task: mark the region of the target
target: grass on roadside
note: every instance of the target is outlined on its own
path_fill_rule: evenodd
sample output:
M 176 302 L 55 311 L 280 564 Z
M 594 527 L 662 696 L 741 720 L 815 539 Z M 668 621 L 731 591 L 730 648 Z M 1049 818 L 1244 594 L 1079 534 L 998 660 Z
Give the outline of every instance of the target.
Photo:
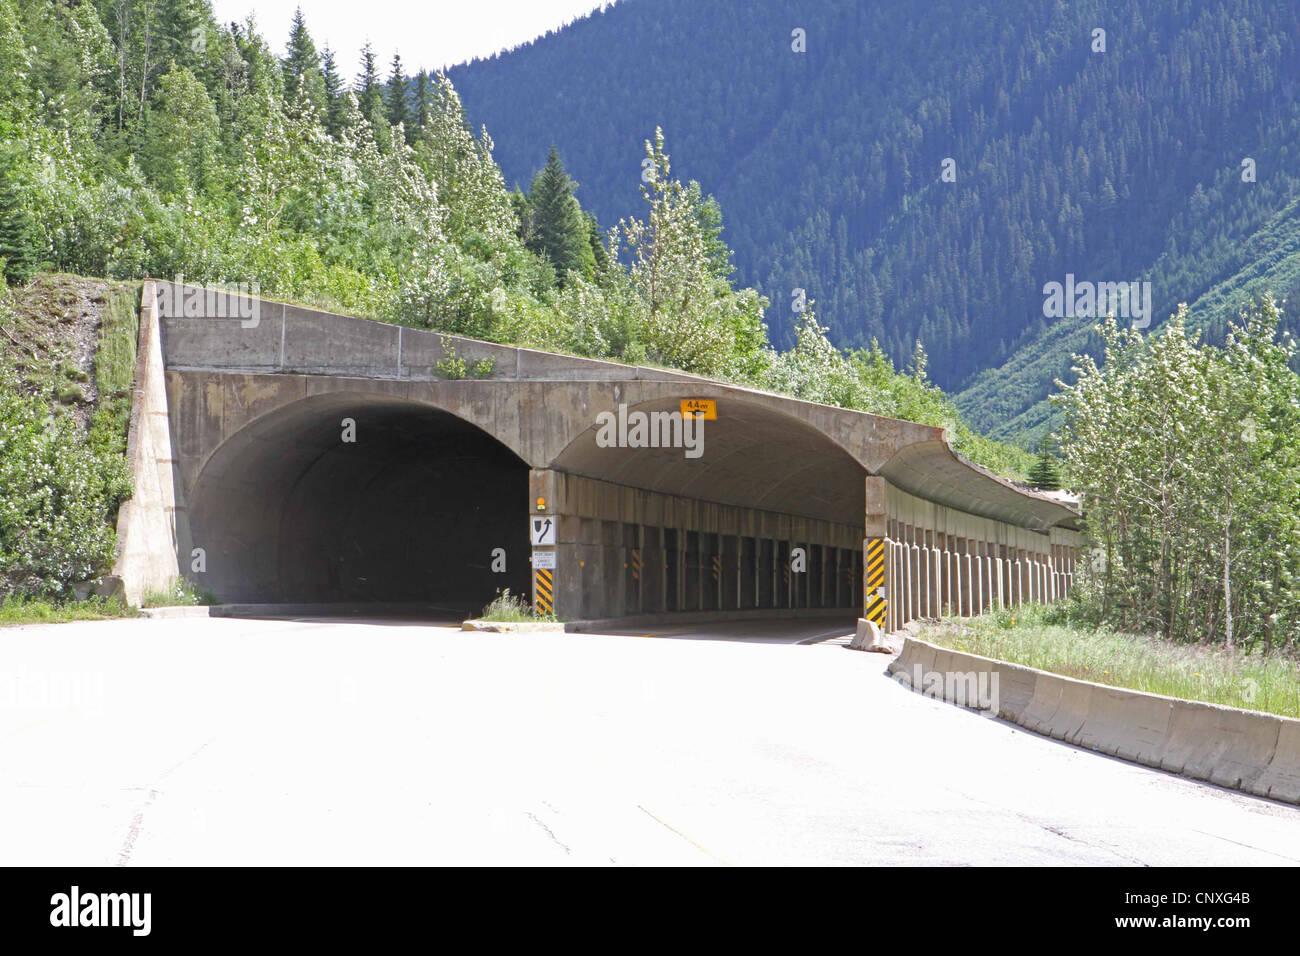
M 172 606 L 189 606 L 212 605 L 219 603 L 215 596 L 181 577 L 176 579 L 168 589 L 147 591 L 142 599 L 141 607 L 150 608 Z
M 508 587 L 495 597 L 483 610 L 478 620 L 503 623 L 541 622 L 554 623 L 559 620 L 552 614 L 537 614 L 527 599 L 522 595 L 513 595 Z
M 1171 644 L 1152 637 L 1118 632 L 1082 620 L 1067 603 L 1057 606 L 1026 606 L 989 613 L 967 620 L 948 619 L 922 629 L 919 638 L 950 648 L 1085 680 L 1135 690 L 1300 718 L 1300 660 L 1282 655 L 1230 653 L 1219 647 Z
M 0 602 L 0 627 L 40 623 L 59 623 L 83 620 L 98 620 L 135 617 L 139 611 L 116 598 L 107 599 L 91 598 L 84 601 L 58 601 L 10 596 Z

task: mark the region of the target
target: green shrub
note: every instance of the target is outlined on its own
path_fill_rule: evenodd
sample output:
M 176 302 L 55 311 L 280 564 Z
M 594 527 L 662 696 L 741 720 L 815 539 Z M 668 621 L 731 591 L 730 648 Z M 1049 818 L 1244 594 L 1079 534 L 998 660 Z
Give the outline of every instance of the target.
M 22 393 L 15 375 L 8 368 L 0 368 L 0 592 L 6 595 L 65 596 L 71 583 L 94 577 L 107 568 L 113 559 L 115 538 L 112 523 L 120 503 L 131 495 L 130 476 L 123 456 L 98 454 L 90 445 L 71 415 L 52 419 L 42 400 Z

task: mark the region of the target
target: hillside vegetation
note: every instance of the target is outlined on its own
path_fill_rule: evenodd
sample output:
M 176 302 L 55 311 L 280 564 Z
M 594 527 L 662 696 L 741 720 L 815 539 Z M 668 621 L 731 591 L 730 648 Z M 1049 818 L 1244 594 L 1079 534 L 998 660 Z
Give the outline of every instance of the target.
M 264 294 L 426 328 L 620 361 L 663 365 L 832 403 L 949 426 L 957 448 L 989 467 L 1015 475 L 1028 465 L 1024 453 L 985 440 L 964 425 L 952 404 L 926 380 L 924 352 L 901 374 L 879 349 L 848 356 L 828 344 L 810 296 L 788 323 L 799 328 L 794 347 L 782 353 L 770 346 L 762 318 L 767 302 L 755 289 L 736 284 L 720 206 L 698 182 L 677 176 L 660 132 L 648 122 L 638 144 L 638 206 L 603 228 L 580 204 L 558 154 L 540 155 L 528 192 L 508 190 L 486 130 L 473 131 L 450 79 L 440 75 L 407 75 L 397 54 L 384 71 L 369 46 L 361 49 L 357 77 L 349 82 L 335 52 L 317 49 L 301 13 L 288 25 L 287 55 L 278 58 L 254 23 L 218 26 L 205 0 L 134 0 L 66 5 L 47 0 L 0 0 L 0 211 L 0 256 L 13 283 L 46 269 L 120 278 L 159 276 L 247 284 Z
M 775 342 L 793 342 L 788 309 L 796 288 L 816 299 L 832 342 L 863 347 L 874 339 L 899 363 L 922 341 L 936 382 L 953 391 L 969 421 L 997 436 L 1035 444 L 1052 416 L 1044 399 L 1077 350 L 1097 351 L 1096 315 L 1070 319 L 1045 317 L 1043 285 L 1071 275 L 1095 282 L 1150 281 L 1155 325 L 1188 302 L 1190 321 L 1219 339 L 1237 310 L 1265 290 L 1284 301 L 1300 294 L 1300 96 L 1300 5 L 1266 0 L 997 0 L 824 0 L 790 3 L 783 0 L 624 0 L 528 45 L 451 71 L 473 121 L 489 124 L 507 180 L 525 182 L 553 142 L 579 183 L 582 201 L 605 222 L 635 208 L 640 141 L 651 124 L 665 128 L 681 170 L 709 185 L 727 211 L 738 277 L 770 299 L 768 319 Z

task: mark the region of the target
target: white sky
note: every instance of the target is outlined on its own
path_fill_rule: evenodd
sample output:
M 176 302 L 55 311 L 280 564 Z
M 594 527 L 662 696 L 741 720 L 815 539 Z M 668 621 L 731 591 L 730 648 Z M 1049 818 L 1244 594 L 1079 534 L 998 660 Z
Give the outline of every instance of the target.
M 360 48 L 369 38 L 383 74 L 395 50 L 400 53 L 406 73 L 413 74 L 423 67 L 433 71 L 523 43 L 601 6 L 610 5 L 608 0 L 497 0 L 361 0 L 211 0 L 218 23 L 241 22 L 251 13 L 273 51 L 282 55 L 295 9 L 301 5 L 307 26 L 318 49 L 328 45 L 335 51 L 341 74 L 350 79 L 356 71 Z

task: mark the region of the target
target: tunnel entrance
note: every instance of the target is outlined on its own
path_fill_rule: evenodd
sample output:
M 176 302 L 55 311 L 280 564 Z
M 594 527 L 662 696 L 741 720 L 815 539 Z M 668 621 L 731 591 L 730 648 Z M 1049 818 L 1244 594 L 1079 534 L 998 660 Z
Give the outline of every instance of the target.
M 461 613 L 476 613 L 503 587 L 527 597 L 530 588 L 529 541 L 527 532 L 528 466 L 492 436 L 450 413 L 414 403 L 341 396 L 322 396 L 303 401 L 254 423 L 228 439 L 204 466 L 191 497 L 190 519 L 194 546 L 205 550 L 206 571 L 187 575 L 223 602 L 386 604 L 423 604 Z

